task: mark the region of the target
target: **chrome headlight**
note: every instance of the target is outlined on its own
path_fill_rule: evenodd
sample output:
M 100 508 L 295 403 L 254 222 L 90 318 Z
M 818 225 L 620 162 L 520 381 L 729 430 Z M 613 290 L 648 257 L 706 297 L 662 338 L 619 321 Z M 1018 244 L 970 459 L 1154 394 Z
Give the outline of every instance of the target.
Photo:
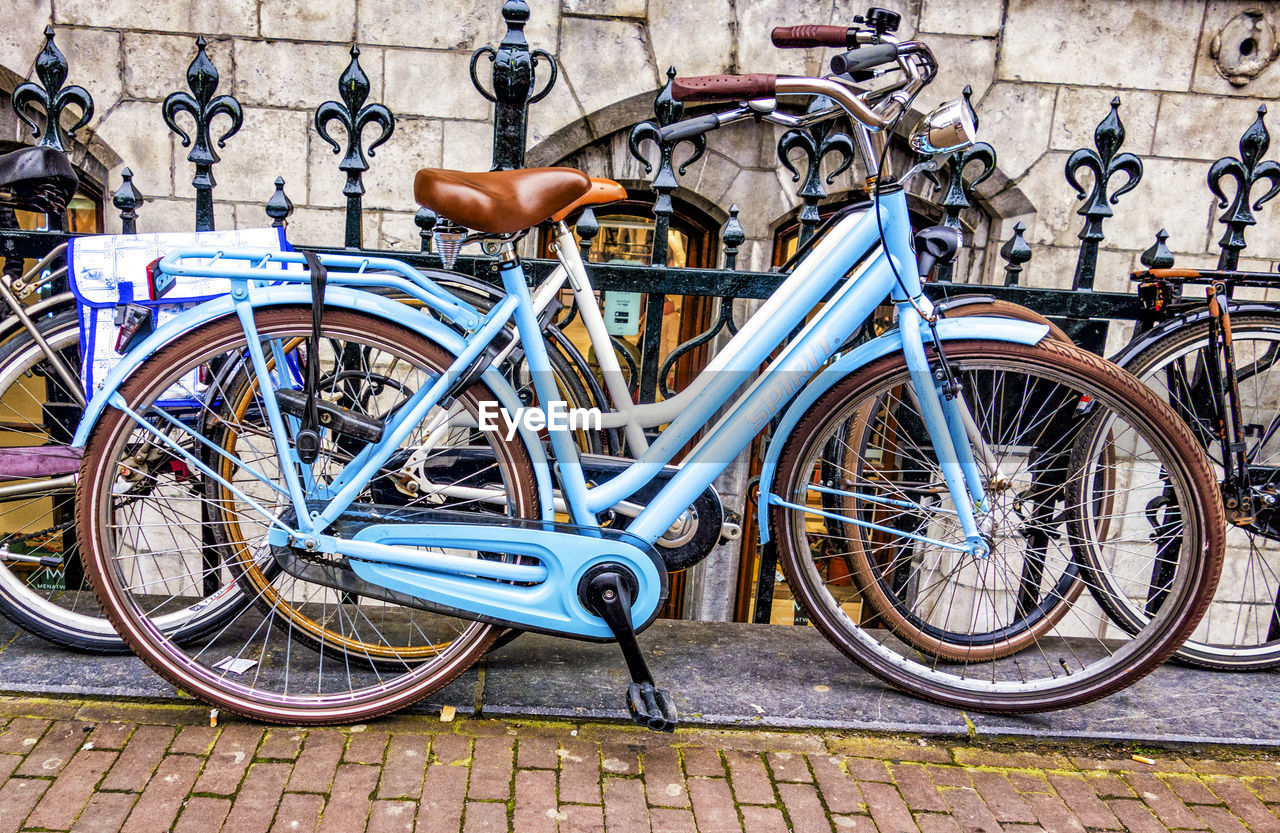
M 909 142 L 912 148 L 923 154 L 949 153 L 965 148 L 974 143 L 976 136 L 976 119 L 971 105 L 963 98 L 958 98 L 942 105 L 920 121 L 910 136 Z

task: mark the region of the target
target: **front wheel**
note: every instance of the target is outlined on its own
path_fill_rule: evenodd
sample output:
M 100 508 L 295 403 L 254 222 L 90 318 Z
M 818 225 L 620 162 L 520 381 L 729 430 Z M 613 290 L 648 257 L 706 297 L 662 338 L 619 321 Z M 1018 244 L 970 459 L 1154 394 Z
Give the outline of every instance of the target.
M 927 699 L 956 707 L 998 712 L 1027 712 L 1069 707 L 1104 696 L 1134 682 L 1169 656 L 1195 627 L 1215 587 L 1221 565 L 1223 519 L 1215 482 L 1202 452 L 1178 418 L 1131 376 L 1083 351 L 1045 341 L 1036 346 L 986 342 L 953 342 L 945 352 L 989 456 L 978 460 L 989 502 L 977 521 L 991 551 L 982 558 L 961 551 L 965 540 L 918 407 L 903 356 L 886 356 L 844 379 L 816 401 L 783 446 L 774 493 L 787 504 L 771 506 L 771 527 L 788 580 L 816 626 L 844 653 L 884 681 Z M 1097 604 L 1095 594 L 1119 587 L 1137 594 L 1159 579 L 1163 602 L 1129 628 L 1117 627 Z M 918 648 L 943 633 L 954 648 L 958 635 L 973 635 L 973 655 L 948 662 Z M 1181 514 L 1176 530 L 1155 529 L 1145 508 L 1158 495 Z M 1016 636 L 1027 640 L 1012 657 L 990 649 L 991 641 Z M 1063 588 L 1079 582 L 1096 592 L 1063 599 Z M 1080 571 L 1082 554 L 1101 555 Z M 874 574 L 850 576 L 850 565 Z M 856 528 L 857 541 L 837 537 Z

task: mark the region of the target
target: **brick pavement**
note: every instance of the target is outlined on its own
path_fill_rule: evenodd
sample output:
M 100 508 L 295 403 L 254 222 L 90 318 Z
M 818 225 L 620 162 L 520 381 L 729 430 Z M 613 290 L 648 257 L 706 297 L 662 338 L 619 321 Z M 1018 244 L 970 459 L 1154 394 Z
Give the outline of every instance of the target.
M 1008 746 L 849 734 L 692 730 L 665 736 L 616 725 L 535 724 L 467 719 L 448 724 L 422 717 L 395 717 L 362 727 L 302 730 L 231 721 L 211 730 L 203 708 L 83 701 L 0 698 L 0 833 L 22 831 L 232 833 L 383 833 L 455 833 L 588 831 L 737 833 L 879 831 L 883 833 L 1166 831 L 1280 833 L 1280 756 L 1260 750 L 1144 750 L 1154 765 L 1133 760 L 1134 750 L 1120 747 Z

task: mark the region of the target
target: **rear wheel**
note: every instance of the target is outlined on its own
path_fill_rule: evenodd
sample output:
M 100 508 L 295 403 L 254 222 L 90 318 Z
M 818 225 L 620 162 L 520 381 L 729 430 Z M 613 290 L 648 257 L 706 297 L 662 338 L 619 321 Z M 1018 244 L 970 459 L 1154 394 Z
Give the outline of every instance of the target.
M 991 552 L 983 558 L 955 550 L 965 541 L 922 422 L 902 355 L 886 356 L 841 381 L 817 401 L 783 446 L 774 493 L 792 506 L 773 505 L 771 525 L 789 581 L 818 628 L 843 652 L 885 681 L 938 703 L 990 711 L 1023 712 L 1068 707 L 1106 695 L 1135 681 L 1170 655 L 1193 628 L 1213 592 L 1220 567 L 1222 514 L 1208 465 L 1183 424 L 1134 379 L 1084 351 L 1047 342 L 1033 347 L 992 342 L 953 342 L 946 352 L 995 467 L 978 460 L 991 506 L 978 520 Z M 1164 601 L 1131 631 L 1115 626 L 1089 594 L 1065 600 L 1061 589 L 1085 549 L 1105 554 L 1092 576 L 1081 570 L 1079 580 L 1093 589 L 1150 587 L 1157 567 L 1172 566 L 1167 578 L 1161 573 Z M 1160 547 L 1145 510 L 1146 497 L 1167 492 L 1182 514 L 1175 547 Z M 832 538 L 819 494 L 841 497 L 841 528 L 875 529 L 855 543 Z M 937 641 L 940 631 L 954 647 L 957 635 L 972 635 L 974 651 L 958 662 L 943 661 L 935 650 L 922 656 L 916 647 Z M 851 584 L 843 558 L 854 547 L 865 547 L 878 573 Z M 1016 636 L 1027 643 L 1012 657 L 988 649 L 992 641 Z M 842 432 L 859 443 L 842 445 L 833 460 L 833 441 Z M 1116 508 L 1104 519 L 1092 508 L 1108 503 Z M 834 467 L 850 482 L 823 480 Z M 901 581 L 887 594 L 884 574 Z M 1024 626 L 1053 619 L 1046 628 Z M 859 462 L 850 467 L 851 445 Z
M 403 606 L 386 594 L 352 592 L 345 582 L 352 574 L 341 558 L 274 552 L 264 539 L 274 517 L 293 510 L 278 488 L 278 458 L 271 438 L 261 427 L 259 386 L 242 373 L 216 374 L 212 390 L 190 389 L 204 368 L 236 366 L 246 347 L 240 323 L 233 317 L 216 321 L 160 350 L 138 369 L 121 391 L 131 410 L 152 419 L 175 415 L 170 400 L 198 401 L 199 416 L 185 415 L 186 425 L 202 424 L 219 476 L 155 482 L 150 490 L 124 498 L 114 483 L 119 462 L 148 440 L 149 432 L 122 411 L 112 411 L 94 428 L 86 458 L 97 461 L 80 483 L 81 537 L 94 543 L 90 566 L 104 609 L 136 652 L 174 685 L 220 707 L 257 719 L 294 723 L 358 721 L 398 709 L 445 685 L 487 650 L 499 629 L 443 613 Z M 319 363 L 323 400 L 339 402 L 338 391 L 356 395 L 368 415 L 384 415 L 446 370 L 451 358 L 436 345 L 392 322 L 348 311 L 326 311 Z M 475 428 L 480 405 L 497 399 L 482 383 L 457 396 L 459 427 L 434 436 L 440 454 L 483 461 L 473 467 L 473 482 L 484 495 L 471 500 L 471 511 L 495 516 L 539 517 L 531 463 L 522 444 Z M 172 606 L 189 606 L 204 578 L 214 575 L 236 575 L 255 601 L 218 632 L 182 646 L 156 630 L 151 618 Z M 291 307 L 260 310 L 255 316 L 266 355 L 287 368 L 281 375 L 288 381 L 311 326 L 310 309 Z M 426 494 L 388 504 L 389 495 L 397 493 L 390 470 L 367 485 L 332 534 L 351 535 L 366 514 L 383 523 L 412 520 L 415 508 L 442 506 Z M 306 491 L 317 500 L 326 500 L 332 479 L 357 449 L 344 438 L 326 443 L 311 470 L 301 472 Z M 142 518 L 158 522 L 165 538 L 132 533 Z M 202 513 L 219 533 L 212 543 L 203 541 Z M 423 441 L 421 425 L 406 442 L 406 450 Z M 182 471 L 184 460 L 167 450 L 173 469 Z M 136 564 L 146 564 L 150 574 L 140 576 Z

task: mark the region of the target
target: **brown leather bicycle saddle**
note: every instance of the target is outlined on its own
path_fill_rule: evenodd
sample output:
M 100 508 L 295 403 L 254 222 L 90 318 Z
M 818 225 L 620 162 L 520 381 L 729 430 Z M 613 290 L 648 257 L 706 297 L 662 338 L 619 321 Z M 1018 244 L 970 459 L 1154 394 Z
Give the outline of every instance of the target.
M 464 227 L 489 234 L 514 232 L 536 225 L 577 200 L 590 190 L 591 183 L 586 174 L 572 168 L 536 168 L 528 169 L 474 173 L 442 169 L 421 169 L 415 177 L 414 193 L 417 203 Z

